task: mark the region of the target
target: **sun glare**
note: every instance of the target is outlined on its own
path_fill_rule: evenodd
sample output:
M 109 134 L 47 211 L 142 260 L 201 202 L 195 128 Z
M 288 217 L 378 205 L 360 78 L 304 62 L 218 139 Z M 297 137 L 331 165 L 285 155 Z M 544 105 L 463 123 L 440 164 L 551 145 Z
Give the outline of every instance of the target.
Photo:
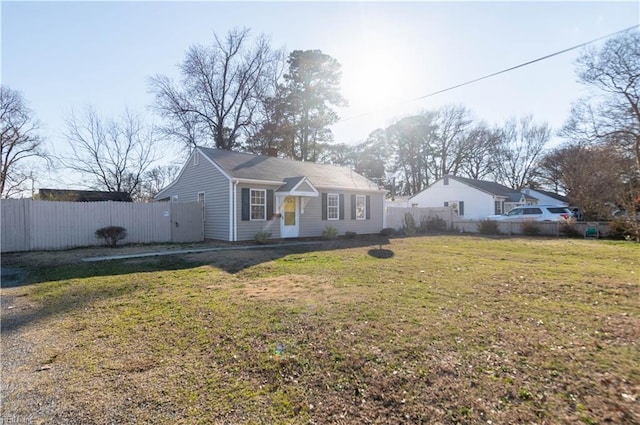
M 398 57 L 389 47 L 381 45 L 371 45 L 353 55 L 348 67 L 343 67 L 343 91 L 351 107 L 361 110 L 369 110 L 373 111 L 388 107 L 393 103 L 397 103 L 400 99 L 406 83 L 405 73 Z

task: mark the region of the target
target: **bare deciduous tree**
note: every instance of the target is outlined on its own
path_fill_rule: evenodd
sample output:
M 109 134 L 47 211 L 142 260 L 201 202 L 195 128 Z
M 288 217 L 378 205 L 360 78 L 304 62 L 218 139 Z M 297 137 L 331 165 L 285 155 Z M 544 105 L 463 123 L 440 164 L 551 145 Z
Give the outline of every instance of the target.
M 24 190 L 24 183 L 28 180 L 33 178 L 32 159 L 46 159 L 46 154 L 43 149 L 43 141 L 37 133 L 40 123 L 35 119 L 31 110 L 26 106 L 22 96 L 19 92 L 0 84 L 0 195 L 4 198 L 15 196 Z
M 577 69 L 580 82 L 590 89 L 590 96 L 581 99 L 573 106 L 570 117 L 560 134 L 571 140 L 574 144 L 595 145 L 626 158 L 629 165 L 619 164 L 620 178 L 607 192 L 619 194 L 616 203 L 626 209 L 637 231 L 637 239 L 640 239 L 640 222 L 637 213 L 640 208 L 640 31 L 632 30 L 609 40 L 600 48 L 591 48 L 585 51 L 579 59 Z
M 472 121 L 471 117 L 471 113 L 465 106 L 446 106 L 436 111 L 434 117 L 434 131 L 430 131 L 430 136 L 427 141 L 428 145 L 428 151 L 433 164 L 431 177 L 435 180 L 449 174 L 457 175 L 466 159 L 468 152 L 465 145 L 466 133 Z
M 246 132 L 254 126 L 261 104 L 265 98 L 272 94 L 274 74 L 278 72 L 278 65 L 282 60 L 282 53 L 271 48 L 267 37 L 262 35 L 250 46 L 249 29 L 231 30 L 223 40 L 214 33 L 214 43 L 210 46 L 195 45 L 189 48 L 181 66 L 182 80 L 178 85 L 165 75 L 157 75 L 151 78 L 150 86 L 156 97 L 155 109 L 166 121 L 163 131 L 168 135 L 179 140 L 189 149 L 196 145 L 209 146 L 231 150 L 239 147 Z
M 65 137 L 71 149 L 71 154 L 59 158 L 65 167 L 81 174 L 88 180 L 87 187 L 98 190 L 127 192 L 135 198 L 141 189 L 143 175 L 156 159 L 156 146 L 158 142 L 153 130 L 145 125 L 139 116 L 127 111 L 117 120 L 101 118 L 93 107 L 87 107 L 79 114 L 72 111 L 66 118 L 66 128 Z
M 157 166 L 149 170 L 144 174 L 143 179 L 142 188 L 140 196 L 140 200 L 147 201 L 153 200 L 154 196 L 171 183 L 177 176 L 180 170 L 180 167 L 173 165 L 166 165 L 162 166 Z
M 623 155 L 610 145 L 599 145 L 569 144 L 552 150 L 545 155 L 540 162 L 537 173 L 539 180 L 547 187 L 565 193 L 573 205 L 580 205 L 584 211 L 586 219 L 610 219 L 612 210 L 609 205 L 615 205 L 617 199 L 624 195 L 625 188 L 620 183 L 624 171 L 629 165 L 630 160 Z
M 551 130 L 547 123 L 535 124 L 532 116 L 527 116 L 518 120 L 514 118 L 507 121 L 502 129 L 502 140 L 499 159 L 496 171 L 496 177 L 506 185 L 518 191 L 526 186 L 532 178 L 538 162 L 551 136 Z
M 501 140 L 501 133 L 498 129 L 490 128 L 485 122 L 480 122 L 473 127 L 467 132 L 464 143 L 464 149 L 466 153 L 465 158 L 461 166 L 461 172 L 469 178 L 481 180 L 493 175 L 498 167 L 499 159 L 499 151 Z
M 574 105 L 570 118 L 560 134 L 575 141 L 608 143 L 612 143 L 626 150 L 635 163 L 636 172 L 640 173 L 640 31 L 634 30 L 607 41 L 601 49 L 592 48 L 585 51 L 578 61 L 578 77 L 582 83 L 592 90 L 590 97 L 581 99 Z

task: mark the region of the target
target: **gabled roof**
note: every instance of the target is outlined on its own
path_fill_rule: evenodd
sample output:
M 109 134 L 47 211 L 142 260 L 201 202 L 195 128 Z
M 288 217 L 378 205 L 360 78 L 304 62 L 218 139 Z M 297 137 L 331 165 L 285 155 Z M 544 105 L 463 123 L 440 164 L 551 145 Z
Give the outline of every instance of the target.
M 317 190 L 313 186 L 306 177 L 291 177 L 284 179 L 284 184 L 277 189 L 277 193 L 282 195 L 305 196 L 317 197 L 319 194 Z
M 566 197 L 557 193 L 549 191 L 542 190 L 540 189 L 523 189 L 523 193 L 528 194 L 527 191 L 537 192 L 544 195 L 557 200 L 564 203 L 569 203 L 569 199 Z
M 369 191 L 380 191 L 375 183 L 347 168 L 332 165 L 298 161 L 267 156 L 236 152 L 218 149 L 199 147 L 199 151 L 214 163 L 231 178 L 242 180 L 273 181 L 282 182 L 287 187 L 293 187 L 305 176 L 314 187 L 350 189 Z
M 523 197 L 528 200 L 537 200 L 536 198 L 525 194 L 495 182 L 482 180 L 473 179 L 450 175 L 446 175 L 448 179 L 454 180 L 484 192 L 491 194 L 495 196 L 502 197 L 511 202 L 520 202 Z M 444 179 L 442 177 L 439 181 Z

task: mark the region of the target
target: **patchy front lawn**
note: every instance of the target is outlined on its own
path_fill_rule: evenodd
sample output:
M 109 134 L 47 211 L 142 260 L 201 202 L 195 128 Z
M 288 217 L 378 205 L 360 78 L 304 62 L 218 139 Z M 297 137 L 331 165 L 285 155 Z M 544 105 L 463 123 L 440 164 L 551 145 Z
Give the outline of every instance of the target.
M 192 424 L 281 423 L 354 424 L 379 423 L 547 423 L 640 423 L 640 245 L 607 241 L 542 239 L 498 239 L 464 236 L 441 236 L 394 239 L 384 246 L 341 247 L 340 241 L 330 251 L 307 247 L 222 252 L 34 268 L 28 273 L 29 285 L 2 289 L 2 417 L 30 418 L 33 423 L 175 423 Z M 280 356 L 275 355 L 278 344 L 284 345 Z

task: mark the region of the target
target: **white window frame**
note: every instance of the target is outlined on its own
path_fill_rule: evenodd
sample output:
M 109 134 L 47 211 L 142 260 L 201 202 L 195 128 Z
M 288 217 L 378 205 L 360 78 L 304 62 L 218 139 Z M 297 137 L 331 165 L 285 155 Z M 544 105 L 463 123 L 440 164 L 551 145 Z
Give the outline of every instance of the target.
M 459 201 L 455 200 L 453 201 L 448 201 L 448 203 L 447 203 L 450 209 L 451 208 L 458 216 L 459 214 Z
M 356 213 L 356 220 L 366 220 L 366 196 L 364 195 L 356 195 L 355 201 L 356 203 L 355 209 Z M 362 209 L 357 208 L 361 205 Z
M 197 193 L 197 201 L 201 203 L 202 216 L 202 220 L 205 221 L 206 217 L 205 210 L 205 192 L 203 191 Z
M 339 220 L 339 206 L 340 208 L 339 202 L 340 202 L 339 198 L 339 194 L 331 193 L 327 193 L 327 220 L 334 221 Z
M 250 221 L 266 221 L 267 203 L 267 193 L 266 189 L 250 189 L 250 198 L 249 202 L 250 212 Z M 262 207 L 263 212 L 262 217 L 254 217 L 254 207 Z M 261 193 L 263 203 L 254 203 L 254 194 L 258 194 L 256 193 Z

